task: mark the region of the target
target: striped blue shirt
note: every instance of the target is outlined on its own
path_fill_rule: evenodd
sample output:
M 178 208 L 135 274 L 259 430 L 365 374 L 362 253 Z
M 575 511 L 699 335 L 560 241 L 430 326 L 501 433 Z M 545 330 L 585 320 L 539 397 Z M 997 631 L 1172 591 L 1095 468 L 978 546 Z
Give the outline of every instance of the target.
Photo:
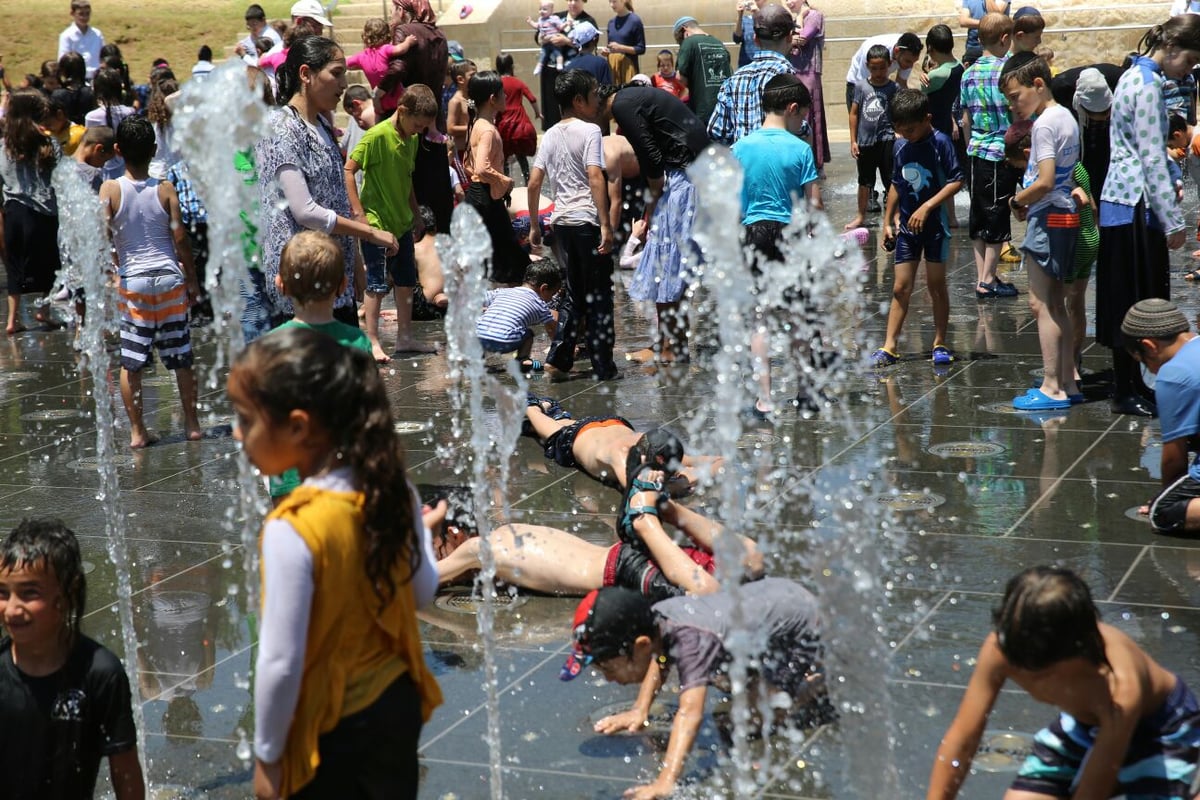
M 476 334 L 479 338 L 493 341 L 518 343 L 534 325 L 548 323 L 554 319 L 549 307 L 534 290 L 526 286 L 490 290 L 485 294 L 484 309 L 477 323 Z

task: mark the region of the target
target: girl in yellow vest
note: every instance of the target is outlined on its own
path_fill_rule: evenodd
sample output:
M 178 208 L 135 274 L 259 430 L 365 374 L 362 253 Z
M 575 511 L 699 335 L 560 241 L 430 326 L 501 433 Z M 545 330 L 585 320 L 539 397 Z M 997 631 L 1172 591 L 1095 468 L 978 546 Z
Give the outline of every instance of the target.
M 281 329 L 253 342 L 237 359 L 228 377 L 228 392 L 237 416 L 235 434 L 250 461 L 266 475 L 297 469 L 304 481 L 267 517 L 261 541 L 262 616 L 255 682 L 255 792 L 257 798 L 416 798 L 418 783 L 417 748 L 421 727 L 442 698 L 438 685 L 424 662 L 415 611 L 433 597 L 437 581 L 435 561 L 414 488 L 409 484 L 383 381 L 369 354 L 341 346 L 327 335 L 308 328 Z

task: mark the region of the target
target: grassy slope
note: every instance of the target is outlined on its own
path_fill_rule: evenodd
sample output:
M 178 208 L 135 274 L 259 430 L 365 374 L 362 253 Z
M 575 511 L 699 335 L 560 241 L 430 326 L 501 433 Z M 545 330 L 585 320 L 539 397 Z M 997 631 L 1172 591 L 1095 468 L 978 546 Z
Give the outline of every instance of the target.
M 145 82 L 154 58 L 166 57 L 181 80 L 189 76 L 200 45 L 209 44 L 217 61 L 224 57 L 224 46 L 234 44 L 245 35 L 244 12 L 252 0 L 93 0 L 92 23 L 103 32 L 106 42 L 119 45 L 135 82 Z M 70 23 L 69 0 L 0 0 L 0 53 L 10 81 L 16 86 L 27 72 L 38 73 L 42 61 L 56 56 L 58 35 Z M 257 0 L 265 9 L 269 19 L 286 18 L 293 0 Z

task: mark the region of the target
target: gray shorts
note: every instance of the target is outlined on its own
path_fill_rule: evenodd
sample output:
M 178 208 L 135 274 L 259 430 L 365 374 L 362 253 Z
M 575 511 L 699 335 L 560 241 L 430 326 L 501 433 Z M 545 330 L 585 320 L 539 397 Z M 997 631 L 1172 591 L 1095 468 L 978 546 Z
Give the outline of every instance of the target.
M 1062 281 L 1075 274 L 1075 250 L 1079 232 L 1079 215 L 1075 212 L 1049 206 L 1030 214 L 1027 221 L 1027 233 L 1020 249 L 1051 278 Z

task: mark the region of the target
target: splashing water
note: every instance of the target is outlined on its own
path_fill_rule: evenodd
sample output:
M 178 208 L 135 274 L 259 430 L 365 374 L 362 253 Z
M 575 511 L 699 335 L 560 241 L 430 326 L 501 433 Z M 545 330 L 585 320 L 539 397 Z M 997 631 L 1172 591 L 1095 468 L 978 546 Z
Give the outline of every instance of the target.
M 492 528 L 489 512 L 498 497 L 504 519 L 510 517 L 506 490 L 509 477 L 509 457 L 515 447 L 525 410 L 526 381 L 510 359 L 506 370 L 517 386 L 513 389 L 486 373 L 483 351 L 476 333 L 476 324 L 484 302 L 487 266 L 491 256 L 491 244 L 478 212 L 465 202 L 454 210 L 450 237 L 438 236 L 437 248 L 445 274 L 445 293 L 454 299 L 446 311 L 447 357 L 451 384 L 452 432 L 457 445 L 453 453 L 441 447 L 438 454 L 460 465 L 465 450 L 470 453 L 472 497 L 476 526 L 480 542 L 480 570 L 475 584 L 483 599 L 477 618 L 478 629 L 483 642 L 491 798 L 503 799 L 498 682 L 494 631 L 496 566 L 490 538 Z M 493 399 L 498 424 L 490 432 L 485 420 L 484 397 Z

